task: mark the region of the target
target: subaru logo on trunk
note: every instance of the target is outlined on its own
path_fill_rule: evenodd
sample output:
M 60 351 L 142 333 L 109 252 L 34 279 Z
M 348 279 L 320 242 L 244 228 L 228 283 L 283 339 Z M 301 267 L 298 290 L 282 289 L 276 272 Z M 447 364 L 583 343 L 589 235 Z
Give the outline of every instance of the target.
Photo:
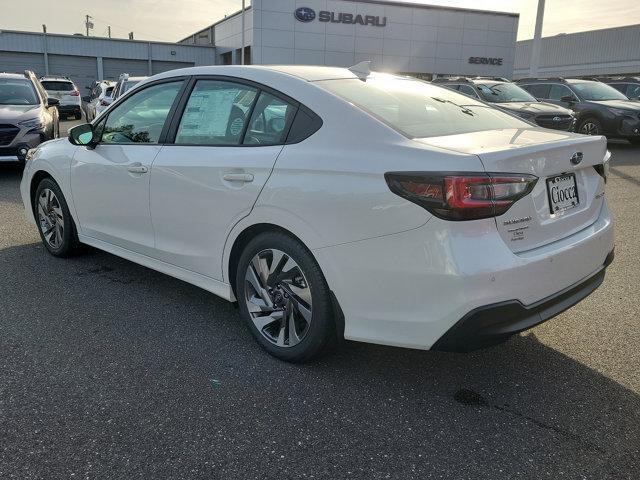
M 305 23 L 313 21 L 317 15 L 313 9 L 306 7 L 300 7 L 295 10 L 294 15 L 297 20 Z
M 577 165 L 582 162 L 583 157 L 583 153 L 581 152 L 576 152 L 571 156 L 570 160 L 573 165 Z

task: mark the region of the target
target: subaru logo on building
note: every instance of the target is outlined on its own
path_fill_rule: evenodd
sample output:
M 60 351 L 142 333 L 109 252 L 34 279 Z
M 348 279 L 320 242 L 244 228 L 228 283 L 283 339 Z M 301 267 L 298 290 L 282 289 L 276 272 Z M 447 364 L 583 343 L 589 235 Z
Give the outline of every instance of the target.
M 297 20 L 305 23 L 313 21 L 316 17 L 316 13 L 313 9 L 306 7 L 300 7 L 295 10 L 294 15 Z
M 573 165 L 578 165 L 583 159 L 583 153 L 581 152 L 576 152 L 571 156 L 570 161 Z

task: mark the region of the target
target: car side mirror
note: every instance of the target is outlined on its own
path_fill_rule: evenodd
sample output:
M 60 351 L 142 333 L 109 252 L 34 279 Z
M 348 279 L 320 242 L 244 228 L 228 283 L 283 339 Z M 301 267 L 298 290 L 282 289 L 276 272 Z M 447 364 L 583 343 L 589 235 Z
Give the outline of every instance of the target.
M 82 124 L 74 127 L 69 130 L 69 141 L 74 145 L 82 146 L 95 147 L 97 142 L 94 141 L 95 133 L 92 124 L 88 123 L 86 124 Z
M 48 97 L 47 100 L 47 107 L 50 107 L 59 106 L 60 102 L 58 99 L 50 97 Z
M 567 103 L 573 103 L 575 102 L 575 98 L 571 95 L 568 95 L 561 97 L 560 101 Z

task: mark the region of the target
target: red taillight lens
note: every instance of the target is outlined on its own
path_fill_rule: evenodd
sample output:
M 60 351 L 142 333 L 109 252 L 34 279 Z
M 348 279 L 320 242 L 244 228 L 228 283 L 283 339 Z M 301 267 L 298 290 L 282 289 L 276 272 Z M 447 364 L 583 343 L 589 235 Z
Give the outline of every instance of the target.
M 530 193 L 537 181 L 537 177 L 529 175 L 487 173 L 449 173 L 407 172 L 389 172 L 384 175 L 390 190 L 404 198 L 423 207 L 438 217 L 449 220 L 467 220 L 485 218 L 502 215 L 519 199 Z
M 73 96 L 79 96 L 80 94 L 81 93 L 77 90 L 74 90 L 68 93 L 70 94 L 68 95 Z

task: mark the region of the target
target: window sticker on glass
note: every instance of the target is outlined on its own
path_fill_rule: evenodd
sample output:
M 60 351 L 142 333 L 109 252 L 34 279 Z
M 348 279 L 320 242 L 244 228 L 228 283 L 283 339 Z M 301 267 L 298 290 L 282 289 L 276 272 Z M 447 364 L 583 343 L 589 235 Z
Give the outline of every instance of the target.
M 244 85 L 227 82 L 203 80 L 197 83 L 187 103 L 176 137 L 176 143 L 190 144 L 231 145 L 239 143 L 247 119 L 246 117 L 257 93 L 256 89 Z

